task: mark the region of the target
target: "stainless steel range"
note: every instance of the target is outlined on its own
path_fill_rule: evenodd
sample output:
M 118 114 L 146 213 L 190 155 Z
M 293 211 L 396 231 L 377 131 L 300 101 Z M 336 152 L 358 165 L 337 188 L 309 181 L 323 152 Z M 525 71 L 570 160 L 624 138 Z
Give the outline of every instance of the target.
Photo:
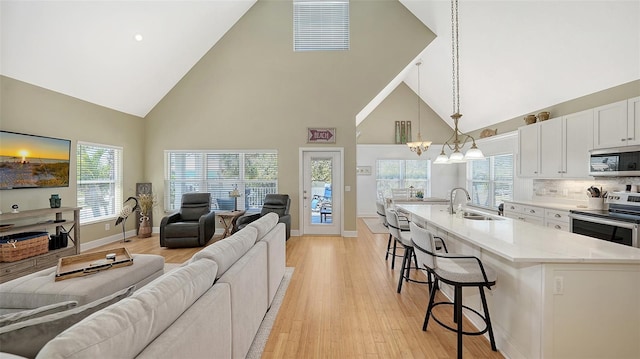
M 640 193 L 622 192 L 613 192 L 608 195 L 604 202 L 608 204 L 608 210 L 571 210 L 569 216 L 571 219 L 570 226 L 571 232 L 588 236 L 624 245 L 640 248 L 638 241 L 638 229 L 640 225 Z

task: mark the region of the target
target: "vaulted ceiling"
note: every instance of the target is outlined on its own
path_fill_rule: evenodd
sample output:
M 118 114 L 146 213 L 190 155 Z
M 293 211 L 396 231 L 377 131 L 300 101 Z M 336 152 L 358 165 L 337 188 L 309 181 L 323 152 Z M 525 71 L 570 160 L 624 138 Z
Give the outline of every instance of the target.
M 1 50 L 0 71 L 3 75 L 126 113 L 144 117 L 257 0 L 161 1 L 27 1 L 2 0 L 0 7 Z M 461 128 L 464 132 L 477 129 L 568 100 L 640 79 L 640 2 L 617 0 L 591 1 L 465 1 L 460 1 L 460 44 Z M 438 36 L 417 58 L 422 59 L 420 96 L 446 121 L 451 122 L 451 18 L 449 1 L 400 0 L 409 10 Z M 356 123 L 362 120 L 403 80 L 417 93 L 417 75 L 413 61 L 357 116 Z M 143 41 L 134 39 L 139 33 Z

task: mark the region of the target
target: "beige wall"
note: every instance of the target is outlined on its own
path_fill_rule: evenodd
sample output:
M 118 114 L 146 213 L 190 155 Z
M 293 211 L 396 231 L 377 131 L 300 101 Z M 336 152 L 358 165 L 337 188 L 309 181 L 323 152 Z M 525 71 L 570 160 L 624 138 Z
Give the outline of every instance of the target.
M 545 111 L 550 112 L 551 118 L 559 117 L 615 102 L 634 97 L 640 96 L 640 80 L 637 80 L 581 97 L 545 108 L 523 114 L 513 119 L 506 120 L 487 128 L 494 129 L 498 129 L 498 134 L 501 134 L 516 130 L 517 128 L 525 125 L 524 118 L 526 115 L 539 113 Z M 477 138 L 483 129 L 468 133 Z
M 357 140 L 358 144 L 395 144 L 395 121 L 411 121 L 412 125 L 412 138 L 416 141 L 418 132 L 418 113 L 417 94 L 402 81 L 393 92 L 368 116 L 361 123 L 356 129 L 361 133 Z M 421 100 L 420 103 L 421 132 L 423 140 L 435 143 L 444 143 L 452 134 L 452 130 L 426 103 Z
M 279 154 L 279 191 L 291 195 L 292 228 L 298 229 L 299 147 L 321 147 L 306 143 L 307 127 L 335 127 L 337 142 L 326 147 L 343 147 L 345 155 L 344 172 L 344 185 L 356 187 L 355 165 L 356 161 L 355 115 L 433 39 L 434 35 L 402 5 L 396 0 L 350 2 L 351 34 L 351 49 L 347 51 L 331 51 L 295 53 L 292 49 L 292 1 L 259 0 L 147 116 L 145 174 L 161 199 L 164 194 L 163 154 L 165 150 L 196 149 L 277 149 Z M 353 190 L 344 195 L 344 230 L 356 230 L 356 194 Z
M 72 143 L 71 155 L 70 186 L 66 188 L 0 190 L 0 210 L 10 213 L 12 204 L 18 204 L 24 210 L 49 207 L 48 199 L 53 192 L 59 194 L 65 207 L 72 207 L 76 205 L 76 163 L 75 154 L 77 141 L 84 141 L 123 147 L 124 167 L 124 197 L 135 195 L 135 182 L 143 182 L 144 120 L 138 117 L 125 114 L 6 77 L 0 76 L 1 95 L 0 102 L 0 129 L 4 130 L 66 139 L 70 139 Z M 112 219 L 110 231 L 105 231 L 105 222 L 82 226 L 81 233 L 82 243 L 121 233 L 121 226 L 115 227 Z M 133 221 L 128 221 L 127 230 L 135 228 Z

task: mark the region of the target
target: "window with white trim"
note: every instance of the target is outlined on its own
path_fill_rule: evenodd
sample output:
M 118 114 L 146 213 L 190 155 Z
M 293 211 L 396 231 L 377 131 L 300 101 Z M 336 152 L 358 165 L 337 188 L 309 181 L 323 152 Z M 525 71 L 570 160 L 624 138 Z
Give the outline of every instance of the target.
M 236 200 L 238 209 L 255 210 L 261 209 L 263 204 L 265 195 L 271 193 L 278 193 L 278 155 L 276 151 L 165 151 L 165 197 L 164 204 L 166 211 L 174 211 L 180 208 L 182 194 L 190 192 L 208 192 L 212 194 L 212 209 L 225 210 L 234 210 Z M 234 198 L 229 195 L 234 189 L 238 190 L 240 197 Z
M 85 224 L 115 218 L 121 209 L 123 196 L 122 191 L 123 184 L 122 165 L 123 148 L 121 147 L 83 142 L 79 141 L 77 145 L 77 206 L 82 208 L 80 212 L 80 223 Z
M 349 50 L 350 43 L 349 26 L 349 0 L 293 0 L 294 47 L 294 51 Z
M 488 156 L 483 160 L 475 160 L 467 162 L 467 183 L 471 198 L 471 203 L 475 205 L 496 210 L 501 202 L 513 200 L 513 154 L 505 154 L 503 155 Z
M 412 160 L 390 159 L 378 159 L 376 162 L 376 185 L 377 193 L 382 194 L 383 197 L 388 198 L 392 197 L 392 189 L 399 189 L 412 187 L 416 189 L 421 189 L 425 192 L 423 194 L 426 198 L 430 192 L 430 166 L 431 164 L 429 160 Z

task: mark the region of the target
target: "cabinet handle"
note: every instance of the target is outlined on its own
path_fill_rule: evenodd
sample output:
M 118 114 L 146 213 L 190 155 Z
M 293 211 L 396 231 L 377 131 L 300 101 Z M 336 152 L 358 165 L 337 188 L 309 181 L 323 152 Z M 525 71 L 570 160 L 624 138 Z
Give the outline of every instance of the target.
M 624 138 L 622 138 L 621 141 L 623 141 L 623 142 L 627 140 Z
M 532 173 L 536 174 L 539 172 L 535 171 Z
M 515 209 L 515 207 L 513 206 L 511 206 L 510 209 Z
M 627 138 L 627 140 L 633 140 L 633 138 Z
M 558 214 L 555 214 L 556 219 L 557 218 L 560 218 L 562 216 Z
M 561 229 L 561 226 L 556 224 L 554 227 L 556 229 Z
M 530 210 L 530 213 L 534 214 L 537 212 L 534 210 Z

